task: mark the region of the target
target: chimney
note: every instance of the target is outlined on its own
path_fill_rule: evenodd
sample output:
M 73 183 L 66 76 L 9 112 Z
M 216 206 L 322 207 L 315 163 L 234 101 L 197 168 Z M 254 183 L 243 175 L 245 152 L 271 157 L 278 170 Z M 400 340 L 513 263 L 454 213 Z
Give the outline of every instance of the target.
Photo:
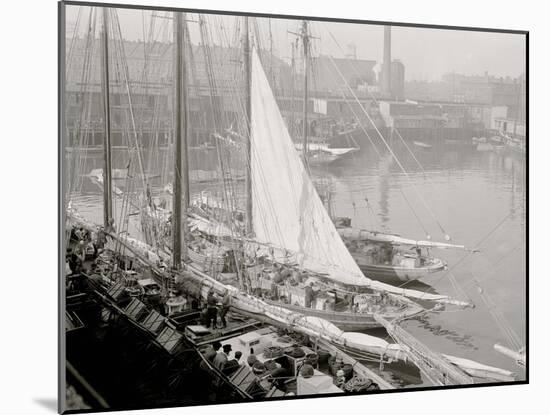
M 356 60 L 357 58 L 356 46 L 354 43 L 350 43 L 347 45 L 347 49 L 346 58 L 349 59 Z
M 384 28 L 384 47 L 383 54 L 382 77 L 382 92 L 385 97 L 391 97 L 391 26 L 387 25 Z

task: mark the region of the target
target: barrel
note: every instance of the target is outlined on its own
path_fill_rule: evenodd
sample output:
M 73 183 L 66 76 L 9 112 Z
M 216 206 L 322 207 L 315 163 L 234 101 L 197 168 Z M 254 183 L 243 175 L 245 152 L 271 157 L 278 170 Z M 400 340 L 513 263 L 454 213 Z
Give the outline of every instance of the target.
M 305 352 L 304 351 L 301 347 L 297 346 L 292 346 L 284 349 L 284 354 L 285 354 L 294 358 L 300 358 L 305 356 Z

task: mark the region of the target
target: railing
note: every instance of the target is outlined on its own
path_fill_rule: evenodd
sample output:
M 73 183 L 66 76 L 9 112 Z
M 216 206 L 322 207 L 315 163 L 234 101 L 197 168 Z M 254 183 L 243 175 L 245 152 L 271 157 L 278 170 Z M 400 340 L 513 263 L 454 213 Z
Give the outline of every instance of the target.
M 388 321 L 378 315 L 374 315 L 375 320 L 385 327 L 388 333 L 392 338 L 400 344 L 407 347 L 408 356 L 429 380 L 436 385 L 473 384 L 473 379 L 461 370 L 453 365 L 442 356 L 431 351 L 429 348 L 399 326 Z

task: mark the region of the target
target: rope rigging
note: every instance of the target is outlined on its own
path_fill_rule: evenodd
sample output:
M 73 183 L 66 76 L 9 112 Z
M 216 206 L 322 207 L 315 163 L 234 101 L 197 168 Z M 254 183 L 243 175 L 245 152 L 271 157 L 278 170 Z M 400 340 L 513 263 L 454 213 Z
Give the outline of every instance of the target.
M 344 84 L 355 100 L 364 114 L 370 122 L 377 133 L 380 139 L 384 144 L 408 180 L 420 201 L 437 225 L 447 241 L 451 239 L 449 235 L 419 191 L 415 184 L 411 179 L 408 173 L 400 161 L 387 141 L 380 132 L 373 119 L 360 101 L 331 56 L 329 58 Z M 325 27 L 326 31 L 341 51 L 343 50 L 333 34 Z M 375 98 L 369 90 L 368 92 L 372 99 L 377 102 Z M 355 71 L 357 73 L 357 71 L 350 62 L 350 64 Z M 430 239 L 430 235 L 428 233 L 426 238 Z

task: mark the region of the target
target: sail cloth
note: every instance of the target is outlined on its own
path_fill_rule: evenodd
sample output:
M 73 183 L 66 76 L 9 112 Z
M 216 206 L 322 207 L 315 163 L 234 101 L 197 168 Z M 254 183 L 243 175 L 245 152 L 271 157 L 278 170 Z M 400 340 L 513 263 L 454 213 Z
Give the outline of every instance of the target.
M 425 300 L 440 301 L 448 300 L 447 296 L 432 294 L 394 287 L 365 277 L 347 249 L 321 201 L 307 171 L 302 162 L 295 148 L 280 112 L 257 53 L 254 49 L 252 55 L 251 92 L 251 143 L 252 221 L 256 241 L 290 251 L 303 269 L 322 274 L 328 278 L 343 284 L 367 287 Z
M 251 97 L 251 171 L 253 216 L 252 220 L 255 237 L 258 241 L 287 249 L 296 253 L 303 268 L 327 275 L 327 277 L 346 284 L 365 285 L 367 282 L 339 236 L 318 195 L 307 171 L 301 161 L 288 132 L 257 54 L 254 50 L 252 56 Z

